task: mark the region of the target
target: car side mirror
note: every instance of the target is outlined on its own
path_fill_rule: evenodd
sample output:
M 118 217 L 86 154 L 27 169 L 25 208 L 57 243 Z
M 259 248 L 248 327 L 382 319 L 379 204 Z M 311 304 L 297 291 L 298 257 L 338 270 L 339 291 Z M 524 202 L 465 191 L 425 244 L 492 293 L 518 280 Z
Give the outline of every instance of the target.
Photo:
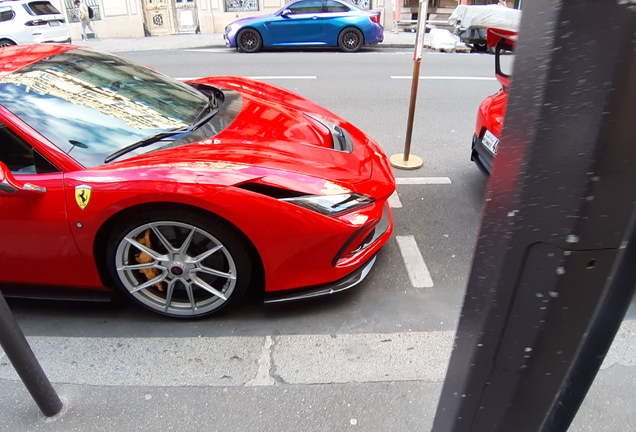
M 37 186 L 30 183 L 22 183 L 16 180 L 12 173 L 4 163 L 0 162 L 0 197 L 34 198 L 39 198 L 46 192 L 46 188 Z
M 291 10 L 289 9 L 285 9 L 281 12 L 281 16 L 286 17 L 287 17 L 292 14 Z

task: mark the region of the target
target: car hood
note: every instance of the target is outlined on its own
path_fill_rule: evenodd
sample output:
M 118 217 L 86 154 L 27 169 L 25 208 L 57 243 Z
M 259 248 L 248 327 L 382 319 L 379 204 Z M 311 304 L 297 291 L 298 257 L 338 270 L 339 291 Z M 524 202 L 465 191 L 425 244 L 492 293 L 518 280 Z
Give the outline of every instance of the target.
M 190 144 L 148 153 L 102 167 L 133 168 L 137 166 L 178 166 L 209 170 L 233 171 L 225 183 L 236 183 L 256 177 L 271 175 L 275 172 L 293 173 L 348 184 L 364 182 L 372 176 L 373 162 L 377 157 L 385 158 L 379 146 L 358 129 L 321 107 L 284 89 L 265 83 L 237 77 L 215 77 L 195 80 L 197 84 L 206 84 L 221 88 L 228 94 L 235 92 L 241 96 L 233 99 L 232 106 L 223 106 L 225 111 L 237 111 L 232 121 L 219 133 Z M 340 127 L 350 135 L 353 147 L 350 152 L 334 149 L 334 141 L 328 125 Z

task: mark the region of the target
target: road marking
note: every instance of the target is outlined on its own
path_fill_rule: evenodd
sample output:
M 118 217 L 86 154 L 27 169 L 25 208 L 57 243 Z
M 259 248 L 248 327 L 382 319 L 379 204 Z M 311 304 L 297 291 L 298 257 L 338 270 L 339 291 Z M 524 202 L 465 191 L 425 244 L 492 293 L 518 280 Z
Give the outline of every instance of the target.
M 416 177 L 414 178 L 396 178 L 396 184 L 400 185 L 408 185 L 431 184 L 451 184 L 450 178 L 446 177 Z M 396 191 L 389 197 L 388 201 L 391 208 L 403 208 L 402 204 L 396 189 Z
M 402 208 L 402 204 L 400 200 L 399 196 L 396 189 L 393 193 L 389 198 L 388 201 L 390 207 L 393 208 Z
M 450 178 L 446 177 L 422 177 L 402 178 L 398 177 L 396 180 L 396 184 L 406 185 L 427 184 L 451 184 Z
M 484 77 L 450 76 L 420 76 L 419 79 L 422 80 L 473 80 L 480 81 L 494 81 L 497 79 L 493 77 Z M 398 80 L 411 80 L 413 76 L 391 76 L 391 79 Z
M 249 76 L 244 78 L 259 80 L 316 80 L 318 76 Z M 205 77 L 177 77 L 176 80 L 183 81 L 194 80 L 199 79 Z
M 225 53 L 232 53 L 235 51 L 231 48 L 226 48 L 208 48 L 194 49 L 196 48 L 190 49 L 185 49 L 181 51 L 192 52 L 199 52 L 197 53 L 204 52 Z
M 434 286 L 431 276 L 422 256 L 414 237 L 409 235 L 410 236 L 395 236 L 402 256 L 405 263 L 408 275 L 412 285 L 416 288 L 429 288 Z
M 313 80 L 317 79 L 317 76 L 253 76 L 249 77 L 246 77 L 251 79 L 266 80 Z

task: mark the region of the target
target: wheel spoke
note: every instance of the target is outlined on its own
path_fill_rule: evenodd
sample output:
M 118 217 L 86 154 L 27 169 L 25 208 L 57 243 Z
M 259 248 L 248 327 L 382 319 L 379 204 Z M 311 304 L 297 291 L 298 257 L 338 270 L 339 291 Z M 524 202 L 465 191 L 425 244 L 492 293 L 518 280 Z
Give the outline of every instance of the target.
M 190 301 L 192 315 L 194 315 L 196 310 L 196 302 L 194 298 L 193 290 L 192 289 L 192 285 L 189 283 L 184 283 L 185 285 L 187 294 Z
M 187 264 L 197 264 L 199 263 L 221 249 L 223 249 L 223 245 L 219 245 L 195 257 L 189 259 L 184 262 Z
M 167 257 L 165 255 L 161 255 L 156 252 L 153 250 L 140 243 L 134 239 L 126 237 L 125 240 L 135 247 L 149 255 L 149 256 L 157 261 L 167 261 Z
M 193 276 L 192 281 L 197 285 L 203 289 L 220 298 L 223 300 L 227 300 L 226 296 L 221 292 L 217 290 L 208 284 L 206 282 L 195 276 Z
M 231 273 L 227 273 L 216 270 L 206 267 L 202 266 L 191 270 L 189 270 L 193 273 L 204 273 L 218 277 L 224 278 L 226 279 L 235 280 L 236 276 Z
M 176 279 L 172 279 L 174 280 L 169 281 L 167 285 L 166 297 L 165 302 L 164 308 L 164 312 L 168 312 L 170 306 L 172 301 L 172 298 L 174 290 L 174 286 L 176 282 Z
M 193 227 L 181 246 L 178 250 L 181 254 L 185 255 L 191 243 L 193 237 L 197 229 Z
M 129 292 L 133 293 L 143 290 L 150 287 L 159 282 L 163 282 L 166 276 L 165 272 L 156 277 L 151 279 L 147 281 L 142 284 L 135 287 Z
M 172 245 L 159 230 L 157 225 L 151 223 L 150 226 L 152 230 L 160 241 L 168 251 L 175 252 L 178 250 L 172 246 Z
M 166 271 L 167 269 L 163 266 L 160 265 L 155 262 L 149 262 L 147 263 L 138 264 L 132 265 L 124 265 L 120 267 L 117 268 L 118 271 L 128 271 L 146 269 L 151 268 L 155 268 L 162 271 Z

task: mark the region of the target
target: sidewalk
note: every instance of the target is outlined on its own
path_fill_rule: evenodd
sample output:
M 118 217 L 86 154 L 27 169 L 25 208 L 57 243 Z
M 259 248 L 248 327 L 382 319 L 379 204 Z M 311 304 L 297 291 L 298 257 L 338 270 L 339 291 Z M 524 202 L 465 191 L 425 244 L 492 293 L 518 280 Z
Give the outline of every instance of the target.
M 225 48 L 225 44 L 222 33 L 209 33 L 207 34 L 189 34 L 157 36 L 134 38 L 110 38 L 97 40 L 91 39 L 84 41 L 76 40 L 72 42 L 79 45 L 87 46 L 110 52 L 162 50 L 194 49 L 201 48 Z M 395 33 L 385 30 L 383 42 L 373 46 L 384 48 L 410 48 L 414 47 L 416 33 L 412 32 L 403 32 Z

